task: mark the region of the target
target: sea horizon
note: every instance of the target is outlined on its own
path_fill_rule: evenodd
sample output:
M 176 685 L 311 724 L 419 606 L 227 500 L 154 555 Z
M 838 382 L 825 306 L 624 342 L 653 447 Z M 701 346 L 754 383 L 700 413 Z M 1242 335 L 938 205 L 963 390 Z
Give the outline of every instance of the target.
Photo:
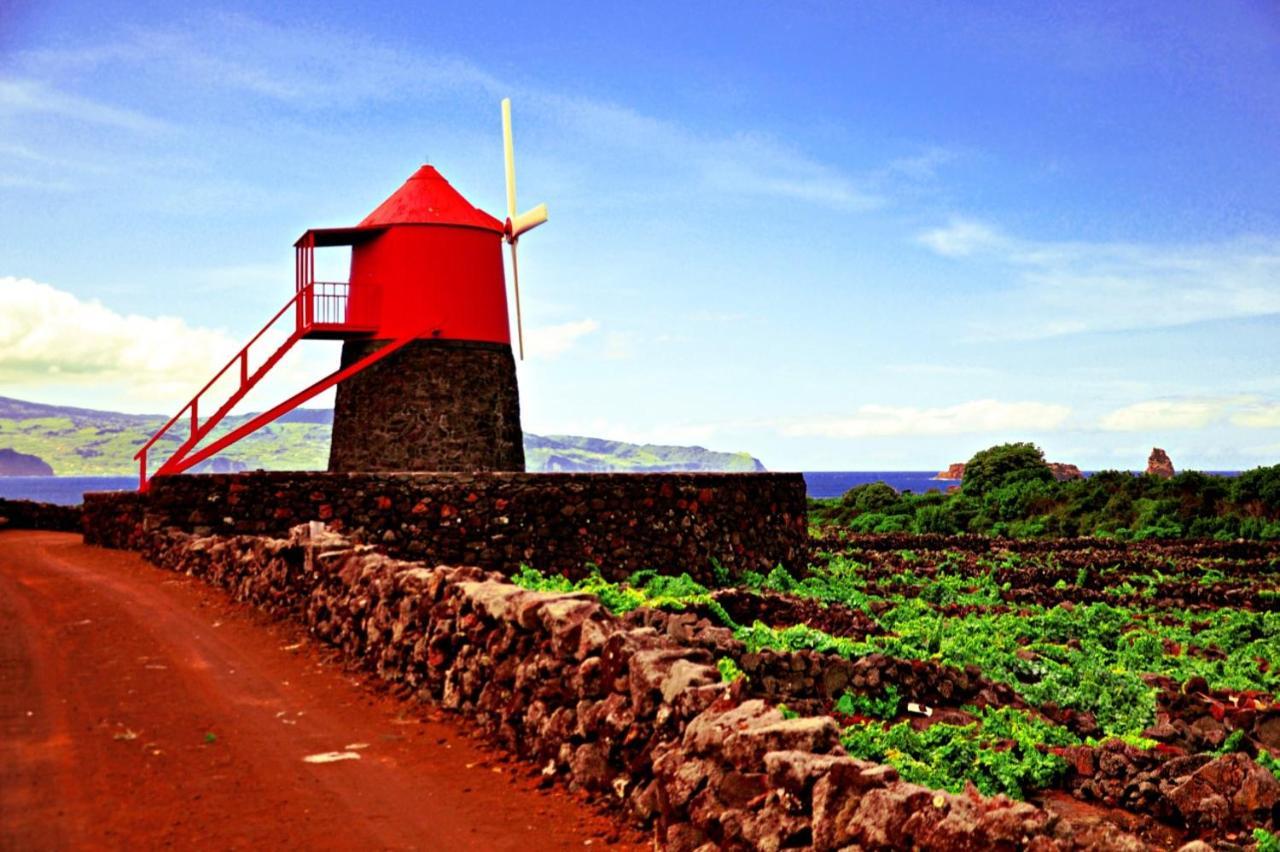
M 74 505 L 83 501 L 83 493 L 102 491 L 131 491 L 137 488 L 137 475 L 67 476 L 0 476 L 0 499 L 22 499 L 64 505 Z M 854 486 L 882 481 L 900 492 L 922 493 L 931 490 L 946 491 L 961 484 L 961 480 L 939 478 L 939 471 L 800 471 L 804 475 L 809 498 L 838 498 Z M 1236 476 L 1240 471 L 1202 471 L 1209 475 Z M 1087 477 L 1096 471 L 1081 471 Z M 1129 471 L 1137 475 L 1142 471 Z

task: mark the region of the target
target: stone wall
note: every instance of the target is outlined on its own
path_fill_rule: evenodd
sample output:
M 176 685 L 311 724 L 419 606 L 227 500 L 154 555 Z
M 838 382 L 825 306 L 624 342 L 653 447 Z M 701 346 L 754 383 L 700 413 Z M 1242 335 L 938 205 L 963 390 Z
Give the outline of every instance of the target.
M 16 500 L 0 499 L 0 529 L 8 528 L 43 530 L 76 531 L 80 529 L 80 506 L 66 506 L 26 500 Z
M 287 540 L 252 537 L 198 537 L 169 529 L 144 536 L 143 549 L 154 562 L 224 587 L 236 598 L 302 622 L 317 639 L 338 647 L 349 660 L 373 670 L 397 691 L 442 705 L 475 721 L 491 738 L 540 767 L 544 776 L 590 792 L 654 829 L 658 847 L 669 850 L 814 848 L 921 849 L 1142 850 L 1147 844 L 1097 820 L 1073 822 L 1024 802 L 937 791 L 903 781 L 894 769 L 850 757 L 841 749 L 838 724 L 829 715 L 788 718 L 770 702 L 749 697 L 747 681 L 722 682 L 717 657 L 743 658 L 743 646 L 724 628 L 669 619 L 660 628 L 615 617 L 593 595 L 541 593 L 518 588 L 498 574 L 471 567 L 434 567 L 396 560 L 315 526 L 296 528 Z
M 392 555 L 439 564 L 467 564 L 509 573 L 523 564 L 580 578 L 594 563 L 607 578 L 620 579 L 639 569 L 687 572 L 704 582 L 714 581 L 716 563 L 732 577 L 746 570 L 768 571 L 779 563 L 803 572 L 809 558 L 804 479 L 798 474 L 677 473 L 673 474 L 350 474 L 262 473 L 184 476 L 154 478 L 143 506 L 148 529 L 171 527 L 200 533 L 281 535 L 296 524 L 316 519 L 378 545 Z M 101 502 L 94 497 L 89 537 L 104 545 L 123 540 L 120 531 L 91 528 L 100 524 L 115 525 L 109 513 L 121 509 L 120 497 Z M 116 519 L 128 523 L 139 519 L 125 512 Z
M 142 546 L 145 496 L 137 492 L 93 492 L 84 494 L 81 519 L 81 528 L 86 543 L 120 549 L 138 549 Z
M 525 464 L 515 363 L 510 345 L 460 341 L 422 340 L 414 342 L 343 382 L 337 387 L 329 469 L 333 471 L 523 471 Z M 343 345 L 342 366 L 349 366 L 383 345 L 383 341 L 348 341 Z

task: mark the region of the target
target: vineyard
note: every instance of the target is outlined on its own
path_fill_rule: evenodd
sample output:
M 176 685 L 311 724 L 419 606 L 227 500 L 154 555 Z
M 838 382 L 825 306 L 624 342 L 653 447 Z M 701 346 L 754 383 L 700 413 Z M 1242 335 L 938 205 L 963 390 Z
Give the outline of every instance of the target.
M 773 703 L 787 716 L 828 716 L 840 724 L 841 743 L 851 756 L 893 766 L 904 780 L 936 789 L 1001 794 L 1056 810 L 1112 822 L 1164 847 L 1198 837 L 1275 849 L 1280 762 L 1280 544 L 1255 542 L 1004 541 L 977 537 L 860 535 L 834 526 L 815 528 L 816 562 L 804 577 L 779 569 L 708 587 L 683 578 L 642 571 L 621 584 L 594 577 L 574 582 L 526 569 L 514 579 L 529 590 L 592 592 L 614 613 L 667 631 L 713 648 L 721 674 L 746 694 Z

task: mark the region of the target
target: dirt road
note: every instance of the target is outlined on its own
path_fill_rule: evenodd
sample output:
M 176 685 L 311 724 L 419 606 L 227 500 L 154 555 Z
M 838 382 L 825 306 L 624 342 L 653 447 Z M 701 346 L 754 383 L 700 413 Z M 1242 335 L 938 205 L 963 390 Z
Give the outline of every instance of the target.
M 643 849 L 642 841 L 558 788 L 539 790 L 535 773 L 486 749 L 451 720 L 379 692 L 314 647 L 297 627 L 275 623 L 197 581 L 152 567 L 133 554 L 86 547 L 77 536 L 59 533 L 0 531 L 0 849 L 42 850 L 87 848 L 537 850 L 606 846 Z M 329 762 L 306 762 L 328 752 L 344 756 Z

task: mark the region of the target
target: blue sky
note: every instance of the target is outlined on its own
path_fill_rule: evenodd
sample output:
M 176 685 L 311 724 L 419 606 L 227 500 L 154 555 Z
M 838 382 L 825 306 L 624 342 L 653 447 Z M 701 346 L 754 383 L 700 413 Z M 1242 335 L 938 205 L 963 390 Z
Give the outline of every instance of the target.
M 185 4 L 7 3 L 0 12 L 0 395 L 139 411 L 173 411 L 292 294 L 292 241 L 307 227 L 355 224 L 428 157 L 471 201 L 498 215 L 504 206 L 498 99 L 514 98 L 521 208 L 547 201 L 552 220 L 520 243 L 530 358 L 520 366 L 525 429 L 749 450 L 773 469 L 921 469 L 941 467 L 1000 440 L 1036 440 L 1051 458 L 1090 467 L 1140 468 L 1153 444 L 1166 448 L 1180 467 L 1232 470 L 1280 460 L 1280 13 L 1272 2 L 984 4 L 961 13 L 950 3 L 588 4 L 458 11 L 461 4 L 386 4 L 375 13 L 347 4 Z M 337 364 L 333 345 L 308 342 L 247 407 L 261 408 Z

